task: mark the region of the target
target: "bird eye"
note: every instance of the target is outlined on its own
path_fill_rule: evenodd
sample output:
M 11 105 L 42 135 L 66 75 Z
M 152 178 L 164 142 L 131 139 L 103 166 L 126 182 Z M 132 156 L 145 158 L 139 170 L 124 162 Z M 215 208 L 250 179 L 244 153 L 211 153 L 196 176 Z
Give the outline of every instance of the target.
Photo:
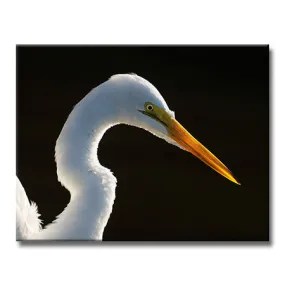
M 152 105 L 148 105 L 146 106 L 147 110 L 152 111 L 153 110 L 153 106 Z

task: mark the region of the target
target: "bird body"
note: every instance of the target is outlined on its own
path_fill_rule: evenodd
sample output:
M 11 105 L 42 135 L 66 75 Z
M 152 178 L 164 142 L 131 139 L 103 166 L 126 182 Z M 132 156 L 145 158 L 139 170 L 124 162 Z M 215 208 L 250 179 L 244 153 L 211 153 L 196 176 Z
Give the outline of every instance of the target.
M 127 124 L 144 129 L 174 145 L 191 152 L 228 179 L 227 168 L 200 144 L 196 144 L 195 139 L 174 119 L 174 113 L 168 107 L 162 96 L 154 86 L 146 80 L 134 74 L 121 74 L 113 76 L 107 81 L 92 90 L 76 105 L 70 114 L 56 142 L 55 153 L 58 180 L 69 191 L 71 196 L 69 204 L 53 223 L 42 230 L 35 203 L 29 203 L 22 185 L 17 179 L 17 239 L 24 239 L 35 240 L 39 239 L 66 240 L 102 240 L 104 229 L 111 214 L 115 198 L 115 192 L 117 180 L 110 170 L 100 164 L 97 154 L 100 141 L 108 129 L 118 124 Z M 208 162 L 203 160 L 207 155 L 212 155 Z M 190 146 L 190 139 L 195 145 Z

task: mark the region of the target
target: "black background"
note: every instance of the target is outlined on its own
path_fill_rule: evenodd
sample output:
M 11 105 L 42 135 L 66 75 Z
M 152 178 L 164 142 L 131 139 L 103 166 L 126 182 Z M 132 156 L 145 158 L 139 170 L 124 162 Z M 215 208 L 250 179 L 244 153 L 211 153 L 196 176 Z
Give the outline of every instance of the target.
M 17 173 L 30 199 L 36 202 L 45 224 L 50 223 L 63 209 L 69 201 L 69 192 L 57 182 L 54 154 L 55 142 L 68 115 L 75 104 L 79 101 L 94 87 L 105 81 L 113 74 L 134 72 L 150 81 L 161 93 L 171 110 L 175 111 L 176 119 L 228 167 L 242 184 L 238 186 L 219 175 L 190 154 L 163 141 L 140 129 L 121 125 L 110 129 L 105 135 L 99 149 L 100 162 L 113 171 L 118 180 L 114 208 L 104 233 L 104 240 L 121 241 L 181 241 L 269 241 L 269 46 L 235 47 L 186 47 L 117 47 L 67 46 L 39 47 L 17 46 Z

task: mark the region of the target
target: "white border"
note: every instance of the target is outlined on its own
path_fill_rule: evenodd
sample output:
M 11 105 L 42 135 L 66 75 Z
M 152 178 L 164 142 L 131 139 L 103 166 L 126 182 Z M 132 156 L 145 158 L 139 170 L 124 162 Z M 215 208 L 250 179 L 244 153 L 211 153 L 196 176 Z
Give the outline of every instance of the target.
M 284 168 L 284 108 L 284 75 L 285 57 L 283 7 L 280 1 L 183 1 L 170 2 L 164 1 L 78 1 L 8 1 L 1 8 L 1 113 L 1 146 L 0 150 L 1 164 L 1 246 L 1 284 L 74 284 L 83 283 L 166 284 L 253 284 L 285 284 L 284 263 L 284 245 L 285 237 L 284 216 L 285 201 Z M 183 44 L 269 44 L 273 53 L 271 116 L 273 120 L 271 136 L 272 172 L 271 204 L 274 223 L 272 227 L 273 245 L 269 246 L 150 246 L 88 246 L 20 247 L 15 243 L 14 228 L 14 212 L 15 134 L 15 43 L 22 44 L 107 44 Z

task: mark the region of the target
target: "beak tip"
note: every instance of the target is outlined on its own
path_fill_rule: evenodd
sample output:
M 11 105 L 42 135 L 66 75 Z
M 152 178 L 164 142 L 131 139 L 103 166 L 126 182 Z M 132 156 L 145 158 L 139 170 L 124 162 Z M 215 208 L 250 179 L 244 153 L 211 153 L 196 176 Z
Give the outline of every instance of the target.
M 233 182 L 237 184 L 237 185 L 241 185 L 241 184 L 235 177 L 233 181 Z

